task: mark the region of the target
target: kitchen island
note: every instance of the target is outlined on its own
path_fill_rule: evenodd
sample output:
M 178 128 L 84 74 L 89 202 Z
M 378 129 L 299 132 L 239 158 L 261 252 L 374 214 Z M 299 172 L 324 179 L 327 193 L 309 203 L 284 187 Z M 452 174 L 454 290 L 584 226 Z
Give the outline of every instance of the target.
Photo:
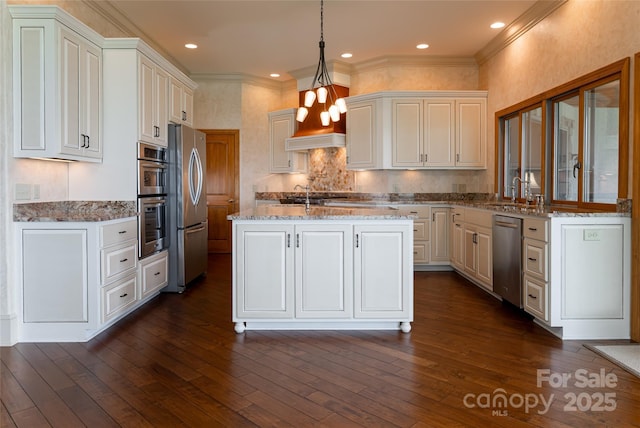
M 264 205 L 228 216 L 233 225 L 232 281 L 233 285 L 232 315 L 236 333 L 241 333 L 248 329 L 292 329 L 303 330 L 368 329 L 399 329 L 406 333 L 410 332 L 413 319 L 413 215 L 402 210 L 313 207 L 278 205 Z

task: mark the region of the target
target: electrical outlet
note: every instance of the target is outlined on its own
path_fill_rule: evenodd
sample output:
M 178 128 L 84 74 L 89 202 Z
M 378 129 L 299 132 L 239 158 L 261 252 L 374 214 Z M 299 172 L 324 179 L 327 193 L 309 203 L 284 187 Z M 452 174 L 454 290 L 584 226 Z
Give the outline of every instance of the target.
M 466 184 L 462 183 L 464 184 L 458 184 L 458 192 L 461 193 L 466 193 Z
M 252 187 L 252 190 L 254 193 L 258 191 L 258 186 L 254 184 Z
M 31 186 L 30 184 L 20 183 L 16 183 L 15 188 L 15 200 L 30 200 L 31 198 Z
M 33 187 L 33 199 L 35 200 L 39 200 L 40 198 L 40 185 L 38 184 L 34 184 Z
M 600 230 L 596 229 L 585 229 L 583 232 L 583 240 L 586 241 L 600 241 Z
M 395 183 L 393 185 L 393 193 L 399 193 L 400 191 L 399 184 Z

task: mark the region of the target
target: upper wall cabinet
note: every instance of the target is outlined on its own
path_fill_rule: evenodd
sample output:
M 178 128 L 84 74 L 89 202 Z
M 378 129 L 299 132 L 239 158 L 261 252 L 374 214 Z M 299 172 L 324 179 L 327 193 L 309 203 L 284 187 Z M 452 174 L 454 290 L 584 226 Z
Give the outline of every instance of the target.
M 138 113 L 139 121 L 138 132 L 139 130 L 138 140 L 163 146 L 168 146 L 168 106 L 169 74 L 144 55 L 140 54 L 138 57 L 138 76 L 139 82 L 138 87 L 139 95 L 138 99 L 139 105 Z
M 102 37 L 57 7 L 51 6 L 10 6 L 9 10 L 13 18 L 14 108 L 14 157 L 49 158 L 98 162 L 102 161 L 102 52 Z
M 347 169 L 486 169 L 486 91 L 450 91 L 422 92 L 381 92 L 348 98 L 347 127 Z
M 169 120 L 174 123 L 179 124 L 184 124 L 191 127 L 193 126 L 193 90 L 184 84 L 179 80 L 175 78 L 171 78 L 170 81 Z
M 291 137 L 295 133 L 297 123 L 295 119 L 296 109 L 292 108 L 268 113 L 269 119 L 270 145 L 270 173 L 307 173 L 308 156 L 307 152 L 293 151 L 286 151 L 286 139 Z

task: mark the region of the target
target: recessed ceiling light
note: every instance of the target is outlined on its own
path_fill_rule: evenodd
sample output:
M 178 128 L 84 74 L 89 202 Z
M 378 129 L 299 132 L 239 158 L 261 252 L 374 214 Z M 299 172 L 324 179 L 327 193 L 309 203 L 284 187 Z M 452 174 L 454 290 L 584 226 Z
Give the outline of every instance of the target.
M 351 58 L 353 56 L 352 53 L 346 52 L 340 55 L 342 56 L 340 57 L 345 58 Z
M 189 49 L 196 49 L 198 46 L 195 44 L 191 43 L 187 43 L 186 45 L 185 43 L 185 47 Z
M 276 73 L 272 73 L 271 72 L 270 77 L 275 78 L 280 77 L 280 74 Z
M 496 29 L 503 28 L 505 25 L 505 23 L 501 22 L 495 22 L 490 25 L 490 26 L 492 29 Z
M 430 46 L 428 44 L 424 43 L 420 44 L 419 44 L 415 47 L 418 49 L 426 49 Z

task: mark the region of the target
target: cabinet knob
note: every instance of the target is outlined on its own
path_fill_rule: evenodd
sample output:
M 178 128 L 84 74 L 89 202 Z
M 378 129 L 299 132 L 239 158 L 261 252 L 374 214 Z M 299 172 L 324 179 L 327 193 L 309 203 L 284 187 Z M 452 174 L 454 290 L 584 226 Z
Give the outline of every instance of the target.
M 531 295 L 533 294 L 528 294 L 528 298 L 529 297 L 533 299 L 537 299 L 537 296 Z
M 160 275 L 161 272 L 157 272 L 154 274 L 155 276 Z
M 125 259 L 121 259 L 120 262 L 122 263 L 128 261 L 128 258 L 123 258 Z
M 125 297 L 129 294 L 127 293 L 123 293 L 125 294 L 118 296 L 121 298 Z

